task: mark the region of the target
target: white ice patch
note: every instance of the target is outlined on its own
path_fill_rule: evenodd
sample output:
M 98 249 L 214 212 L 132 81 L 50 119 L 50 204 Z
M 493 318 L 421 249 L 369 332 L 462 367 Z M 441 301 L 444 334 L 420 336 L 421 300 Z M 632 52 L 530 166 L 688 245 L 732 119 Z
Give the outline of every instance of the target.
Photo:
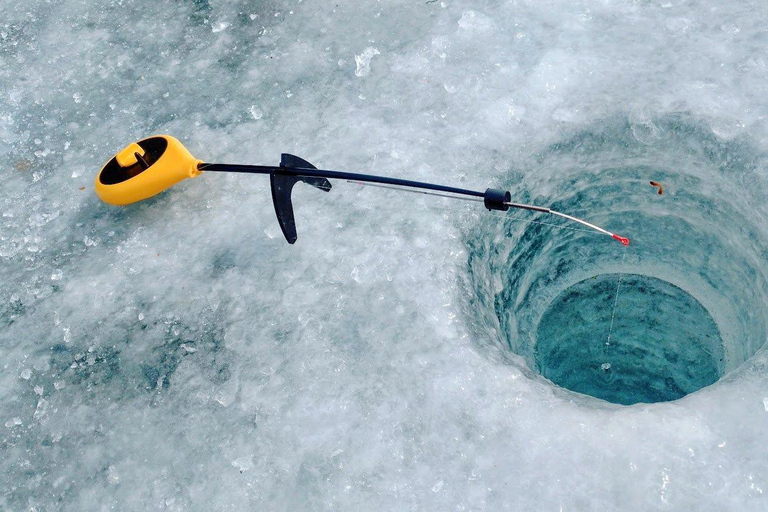
M 231 24 L 232 23 L 221 21 L 217 22 L 212 23 L 211 28 L 212 32 L 215 33 L 221 32 L 227 29 Z
M 370 67 L 371 59 L 376 55 L 380 55 L 380 52 L 375 48 L 371 47 L 367 47 L 360 55 L 355 55 L 355 60 L 356 66 L 355 75 L 359 77 L 367 76 L 370 72 Z
M 238 380 L 236 374 L 214 392 L 213 399 L 223 407 L 228 407 L 234 402 L 238 391 Z
M 16 426 L 22 425 L 22 421 L 19 417 L 15 417 L 5 422 L 5 426 L 8 428 L 12 428 Z
M 492 19 L 488 16 L 482 13 L 472 10 L 467 10 L 462 13 L 461 17 L 457 22 L 460 28 L 464 31 L 472 33 L 478 33 L 487 32 L 493 29 L 494 24 Z
M 249 470 L 253 467 L 253 457 L 249 456 L 243 456 L 232 461 L 231 465 L 235 467 L 242 473 Z
M 107 480 L 110 485 L 117 485 L 120 481 L 120 476 L 118 472 L 115 467 L 110 465 L 107 471 Z
M 47 412 L 49 403 L 47 400 L 41 398 L 38 402 L 35 410 L 33 416 L 34 420 L 42 420 L 45 416 Z
M 639 141 L 645 144 L 651 144 L 657 141 L 659 137 L 659 130 L 653 122 L 650 115 L 646 112 L 638 110 L 635 110 L 630 113 L 629 118 L 630 125 L 633 136 Z
M 258 120 L 262 118 L 264 114 L 262 110 L 255 105 L 252 105 L 249 109 L 249 113 L 251 117 L 255 120 Z

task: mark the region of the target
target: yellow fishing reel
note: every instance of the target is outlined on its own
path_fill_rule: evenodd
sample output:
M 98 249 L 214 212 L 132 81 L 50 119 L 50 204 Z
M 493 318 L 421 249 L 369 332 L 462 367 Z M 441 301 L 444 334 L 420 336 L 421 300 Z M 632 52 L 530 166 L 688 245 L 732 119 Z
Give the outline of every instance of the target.
M 104 202 L 114 205 L 126 205 L 149 198 L 169 188 L 182 180 L 199 176 L 201 172 L 198 167 L 203 161 L 194 158 L 186 148 L 174 137 L 167 135 L 158 135 L 130 144 L 111 159 L 99 172 L 95 181 L 95 191 Z

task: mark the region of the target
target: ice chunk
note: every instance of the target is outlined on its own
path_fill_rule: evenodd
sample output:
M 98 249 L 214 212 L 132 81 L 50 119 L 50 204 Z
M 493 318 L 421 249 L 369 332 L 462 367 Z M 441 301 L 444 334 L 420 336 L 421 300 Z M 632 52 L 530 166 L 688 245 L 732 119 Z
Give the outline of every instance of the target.
M 219 387 L 215 392 L 213 396 L 214 400 L 224 407 L 227 407 L 233 403 L 236 397 L 238 389 L 238 382 L 236 377 L 233 377 Z
M 120 476 L 118 472 L 114 466 L 110 465 L 107 470 L 107 480 L 110 485 L 117 485 L 120 481 Z
M 257 107 L 256 105 L 252 105 L 249 109 L 249 112 L 251 116 L 254 120 L 258 120 L 262 118 L 264 114 L 262 110 Z
M 35 410 L 33 416 L 34 419 L 39 421 L 44 418 L 47 412 L 48 406 L 49 404 L 47 400 L 41 398 L 38 402 Z
M 492 19 L 488 16 L 477 11 L 471 10 L 467 10 L 462 13 L 461 17 L 457 22 L 460 28 L 469 32 L 486 32 L 491 30 L 494 24 Z
M 212 23 L 211 28 L 212 32 L 215 33 L 221 32 L 227 29 L 231 24 L 232 23 L 221 21 L 217 22 Z
M 5 422 L 5 426 L 9 428 L 20 425 L 22 424 L 22 420 L 18 417 L 15 417 Z
M 253 467 L 253 457 L 249 456 L 244 456 L 233 460 L 231 464 L 235 467 L 242 473 L 249 470 Z
M 371 59 L 375 56 L 380 54 L 377 48 L 372 47 L 368 47 L 359 55 L 355 55 L 355 60 L 356 66 L 355 75 L 359 77 L 367 76 L 370 72 L 370 67 Z

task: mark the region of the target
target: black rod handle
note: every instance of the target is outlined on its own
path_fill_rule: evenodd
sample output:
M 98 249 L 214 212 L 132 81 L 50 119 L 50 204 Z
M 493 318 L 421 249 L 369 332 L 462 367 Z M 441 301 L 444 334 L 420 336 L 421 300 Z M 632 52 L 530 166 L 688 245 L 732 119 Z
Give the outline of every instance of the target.
M 485 197 L 484 192 L 475 191 L 423 182 L 372 175 L 298 167 L 285 167 L 227 164 L 201 163 L 197 168 L 201 171 L 228 172 L 263 174 L 281 173 L 294 176 L 310 176 L 385 184 L 430 190 L 477 197 Z

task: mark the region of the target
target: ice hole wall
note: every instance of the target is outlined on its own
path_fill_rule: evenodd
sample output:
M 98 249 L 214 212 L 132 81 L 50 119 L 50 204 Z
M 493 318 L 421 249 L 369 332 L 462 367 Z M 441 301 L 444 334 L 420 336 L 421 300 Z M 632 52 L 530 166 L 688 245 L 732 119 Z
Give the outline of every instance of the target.
M 545 216 L 511 211 L 507 216 L 485 215 L 467 232 L 469 311 L 484 349 L 508 356 L 512 364 L 524 365 L 558 387 L 622 405 L 675 400 L 713 383 L 742 364 L 765 344 L 768 310 L 765 180 L 766 159 L 745 140 L 722 140 L 707 127 L 680 114 L 659 119 L 615 119 L 542 150 L 535 159 L 513 165 L 506 182 L 516 200 L 542 205 L 576 215 L 632 239 L 627 250 L 607 236 L 557 227 L 579 228 Z M 662 196 L 649 183 L 652 179 L 664 185 Z

